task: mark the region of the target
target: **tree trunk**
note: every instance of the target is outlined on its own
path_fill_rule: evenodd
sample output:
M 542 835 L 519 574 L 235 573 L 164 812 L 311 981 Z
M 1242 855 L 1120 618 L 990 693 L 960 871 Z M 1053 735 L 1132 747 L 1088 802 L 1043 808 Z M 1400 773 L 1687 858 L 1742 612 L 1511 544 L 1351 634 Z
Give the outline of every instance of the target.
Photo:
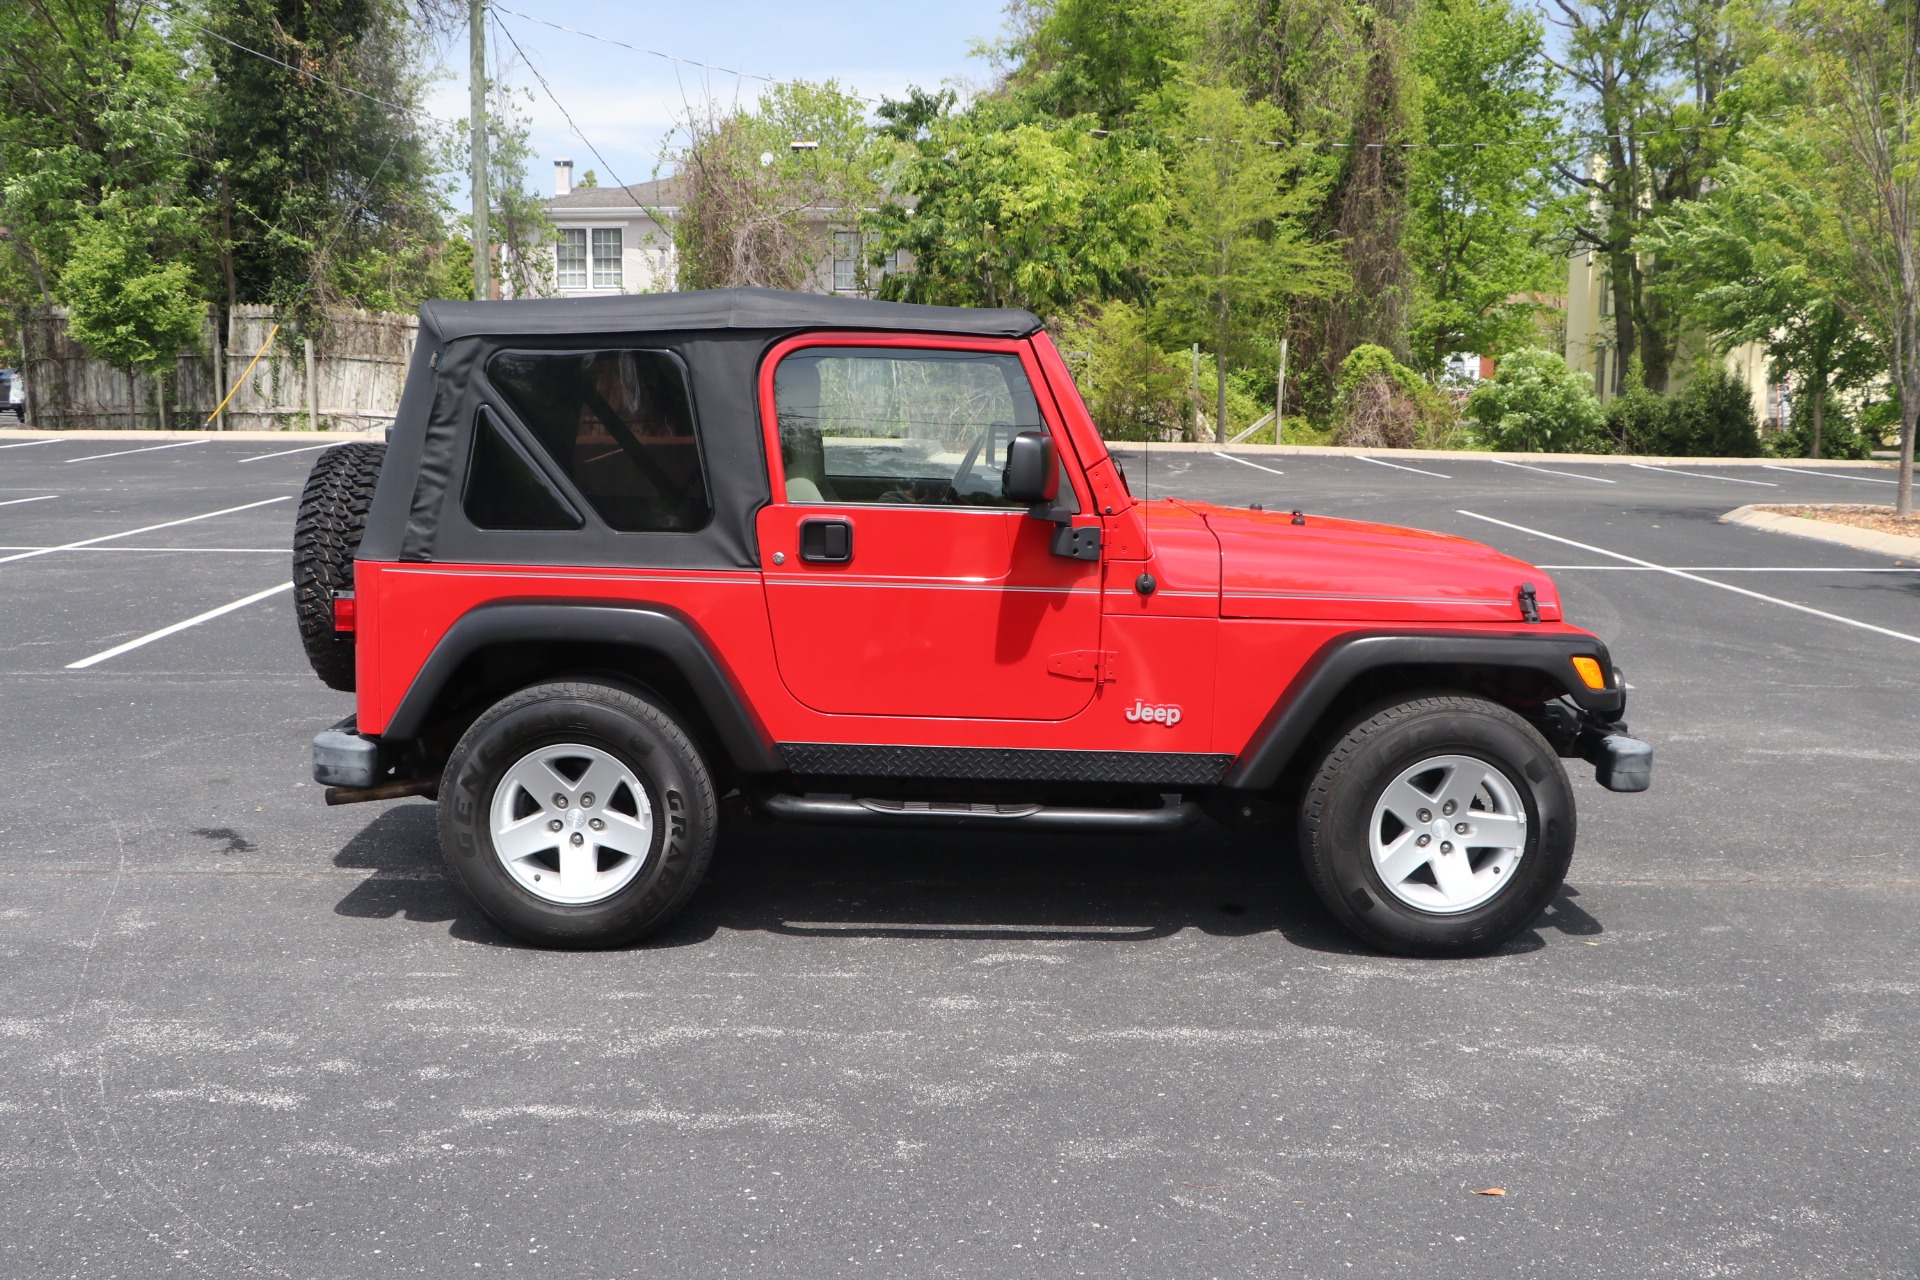
M 1810 457 L 1816 460 L 1821 458 L 1824 417 L 1824 404 L 1826 388 L 1823 380 L 1815 382 L 1811 390 L 1811 406 L 1813 431 Z
M 1898 480 L 1896 491 L 1895 514 L 1900 518 L 1910 517 L 1913 513 L 1913 472 L 1915 457 L 1916 418 L 1920 418 L 1920 362 L 1909 359 L 1900 388 L 1902 409 Z
M 156 372 L 155 379 L 159 421 L 159 430 L 169 430 L 168 400 L 164 372 Z
M 137 398 L 137 383 L 135 374 L 130 367 L 127 372 L 128 404 L 128 430 L 138 430 L 137 415 L 138 411 Z
M 1225 368 L 1224 353 L 1226 346 L 1226 305 L 1223 298 L 1220 309 L 1221 328 L 1216 344 L 1216 405 L 1215 442 L 1224 445 L 1227 441 L 1227 372 Z

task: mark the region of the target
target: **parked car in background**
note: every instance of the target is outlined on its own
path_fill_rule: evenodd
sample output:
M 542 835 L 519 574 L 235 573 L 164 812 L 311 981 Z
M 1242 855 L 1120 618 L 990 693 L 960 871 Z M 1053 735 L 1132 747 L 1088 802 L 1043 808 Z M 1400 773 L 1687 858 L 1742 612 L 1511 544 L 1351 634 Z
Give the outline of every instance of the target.
M 16 421 L 24 423 L 26 415 L 26 390 L 24 374 L 14 370 L 0 370 L 0 406 L 12 413 Z

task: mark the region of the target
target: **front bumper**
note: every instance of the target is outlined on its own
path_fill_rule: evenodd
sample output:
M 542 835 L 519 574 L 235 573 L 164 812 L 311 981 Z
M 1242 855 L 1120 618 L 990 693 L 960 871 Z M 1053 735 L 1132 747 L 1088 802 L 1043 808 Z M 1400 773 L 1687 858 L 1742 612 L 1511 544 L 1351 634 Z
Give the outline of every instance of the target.
M 1562 700 L 1547 705 L 1547 722 L 1541 726 L 1560 756 L 1581 759 L 1595 766 L 1595 780 L 1607 790 L 1624 793 L 1644 792 L 1650 788 L 1653 752 L 1652 745 L 1628 735 L 1628 727 L 1624 721 L 1608 721 Z
M 359 734 L 352 716 L 315 736 L 312 745 L 312 771 L 314 780 L 325 786 L 352 789 L 370 788 L 380 783 L 388 770 L 378 740 Z

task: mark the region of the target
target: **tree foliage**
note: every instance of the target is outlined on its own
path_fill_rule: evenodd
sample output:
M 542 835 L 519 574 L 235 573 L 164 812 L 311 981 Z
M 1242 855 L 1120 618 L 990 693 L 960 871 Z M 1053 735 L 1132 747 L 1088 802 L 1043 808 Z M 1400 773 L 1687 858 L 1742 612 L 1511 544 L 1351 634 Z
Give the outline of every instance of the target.
M 1479 424 L 1482 438 L 1496 449 L 1529 452 L 1578 452 L 1604 450 L 1604 416 L 1587 375 L 1571 369 L 1558 354 L 1538 348 L 1522 348 L 1501 361 L 1492 380 L 1482 383 L 1467 401 L 1467 414 Z

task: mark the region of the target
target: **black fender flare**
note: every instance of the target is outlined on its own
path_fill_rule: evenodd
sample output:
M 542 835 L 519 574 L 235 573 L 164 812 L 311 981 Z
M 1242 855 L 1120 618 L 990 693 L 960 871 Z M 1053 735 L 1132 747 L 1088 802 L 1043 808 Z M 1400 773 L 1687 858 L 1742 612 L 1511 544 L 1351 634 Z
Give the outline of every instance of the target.
M 1595 637 L 1575 634 L 1371 634 L 1346 636 L 1329 642 L 1307 663 L 1275 703 L 1227 773 L 1221 785 L 1235 790 L 1264 790 L 1274 784 L 1332 704 L 1353 681 L 1374 669 L 1464 666 L 1519 669 L 1539 674 L 1584 710 L 1610 721 L 1624 712 L 1625 699 L 1606 646 Z M 1598 658 L 1607 688 L 1591 691 L 1579 679 L 1570 659 L 1582 655 Z
M 431 708 L 464 661 L 493 645 L 532 641 L 601 643 L 659 655 L 674 666 L 692 690 L 732 763 L 742 771 L 757 773 L 783 772 L 787 765 L 738 686 L 693 622 L 677 610 L 655 603 L 631 606 L 592 602 L 545 601 L 534 603 L 484 604 L 461 616 L 448 628 L 420 668 L 380 736 L 384 739 L 408 739 L 419 733 Z

